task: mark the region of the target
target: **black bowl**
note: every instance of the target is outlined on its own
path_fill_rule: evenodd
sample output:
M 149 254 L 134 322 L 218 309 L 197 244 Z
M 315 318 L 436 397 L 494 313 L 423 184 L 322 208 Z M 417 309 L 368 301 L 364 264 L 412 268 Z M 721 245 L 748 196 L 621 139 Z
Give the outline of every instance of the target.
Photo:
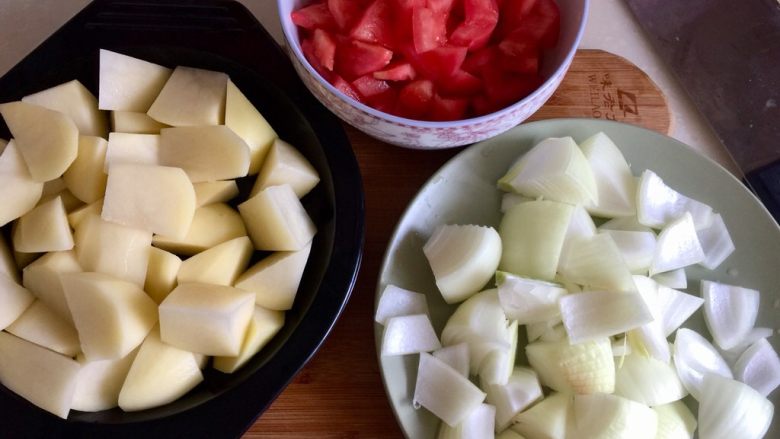
M 321 175 L 321 183 L 301 201 L 318 228 L 294 307 L 286 315 L 285 325 L 274 339 L 243 368 L 228 376 L 207 367 L 204 382 L 179 400 L 158 408 L 128 414 L 117 409 L 94 413 L 72 412 L 66 421 L 39 409 L 0 385 L 0 437 L 179 437 L 236 437 L 246 430 L 277 396 L 319 348 L 345 306 L 354 285 L 361 259 L 364 234 L 363 192 L 359 168 L 339 120 L 308 93 L 280 48 L 252 15 L 240 4 L 227 0 L 187 1 L 99 0 L 89 5 L 0 79 L 0 102 L 15 101 L 28 94 L 77 78 L 97 96 L 100 47 L 171 67 L 183 65 L 226 72 L 271 124 L 280 136 L 300 149 Z M 239 183 L 242 192 L 238 199 L 245 199 L 252 182 L 248 177 Z M 0 121 L 0 137 L 9 138 L 7 127 Z

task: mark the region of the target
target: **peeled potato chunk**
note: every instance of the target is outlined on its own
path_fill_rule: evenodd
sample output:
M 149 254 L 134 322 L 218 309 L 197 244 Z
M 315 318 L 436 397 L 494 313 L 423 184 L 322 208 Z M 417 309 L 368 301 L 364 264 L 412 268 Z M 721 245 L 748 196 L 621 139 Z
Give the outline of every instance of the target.
M 225 102 L 228 76 L 224 73 L 188 67 L 177 66 L 147 112 L 149 116 L 158 121 L 173 126 L 192 126 L 219 125 L 224 122 Z
M 253 292 L 256 296 L 255 300 L 257 304 L 272 310 L 288 310 L 292 307 L 311 249 L 311 243 L 300 250 L 289 252 L 277 252 L 263 259 L 241 275 L 234 284 L 238 288 Z
M 112 166 L 109 173 L 102 213 L 103 219 L 150 232 L 181 239 L 186 236 L 192 223 L 195 210 L 195 194 L 192 184 L 181 169 L 162 166 L 151 166 L 122 164 Z
M 36 205 L 40 205 L 57 197 L 61 197 L 66 211 L 67 213 L 85 204 L 68 189 L 63 177 L 44 182 L 42 196 Z
M 126 411 L 138 411 L 170 403 L 185 394 L 204 379 L 197 361 L 196 354 L 175 347 L 165 343 L 161 340 L 158 328 L 154 328 L 144 340 L 132 364 L 119 394 L 118 401 L 119 407 Z
M 8 332 L 21 338 L 69 357 L 73 357 L 80 351 L 80 347 L 78 335 L 73 325 L 60 317 L 46 305 L 39 300 L 30 305 L 27 309 L 19 318 L 6 328 Z
M 171 74 L 171 70 L 165 67 L 132 57 L 107 50 L 100 49 L 99 92 L 99 108 L 103 110 L 116 110 L 142 112 L 146 112 L 150 107 L 164 86 Z
M 226 181 L 222 181 L 202 182 L 193 184 L 196 197 L 196 206 L 199 207 L 209 204 L 226 202 L 234 198 L 239 194 L 239 190 L 235 180 L 228 180 Z
M 10 278 L 15 281 L 19 281 L 19 276 L 17 268 L 14 261 L 13 256 L 8 246 L 4 237 L 0 234 L 0 274 L 4 274 Z
M 88 360 L 118 359 L 127 355 L 141 343 L 157 321 L 157 305 L 141 288 L 134 284 L 102 273 L 71 273 L 62 276 L 63 289 L 78 332 L 82 350 Z
M 72 120 L 62 113 L 36 105 L 23 102 L 13 102 L 0 105 L 0 111 L 14 137 L 15 142 L 29 170 L 30 174 L 35 181 L 44 182 L 60 177 L 76 158 L 78 151 L 78 140 L 79 132 Z
M 239 274 L 246 269 L 253 251 L 251 240 L 244 236 L 227 241 L 193 256 L 182 262 L 176 281 L 180 284 L 189 283 L 204 283 L 218 285 L 232 286 Z
M 4 332 L 0 332 L 0 382 L 6 387 L 42 409 L 62 418 L 67 418 L 70 408 L 77 381 L 80 365 L 72 359 Z
M 149 253 L 149 260 L 144 289 L 149 296 L 157 303 L 161 303 L 175 287 L 177 283 L 177 276 L 183 261 L 177 256 L 164 250 L 152 247 Z
M 139 134 L 159 134 L 161 129 L 169 126 L 153 119 L 143 112 L 119 111 L 111 111 L 111 118 L 112 132 Z
M 80 353 L 75 360 L 82 366 L 79 373 L 77 386 L 73 397 L 72 408 L 79 411 L 92 412 L 107 410 L 118 406 L 118 400 L 120 391 L 138 351 L 138 348 L 126 356 L 115 360 L 106 360 L 88 361 L 84 355 Z
M 181 255 L 193 255 L 231 239 L 248 235 L 241 217 L 234 209 L 223 203 L 214 203 L 196 209 L 191 226 L 186 236 L 181 239 L 177 239 L 156 234 L 153 239 L 153 244 L 157 247 Z
M 300 250 L 311 241 L 316 232 L 316 227 L 310 218 L 292 189 L 288 184 L 266 188 L 250 199 L 239 205 L 241 216 L 246 224 L 256 250 L 289 251 Z
M 73 323 L 71 313 L 66 301 L 60 278 L 61 274 L 82 272 L 83 271 L 73 250 L 60 252 L 50 252 L 25 267 L 23 271 L 23 285 L 50 308 L 69 323 Z
M 0 227 L 28 212 L 35 206 L 42 196 L 43 184 L 34 180 L 30 174 L 22 156 L 13 139 L 8 144 L 0 157 L 0 197 L 3 207 L 0 211 Z
M 75 230 L 84 219 L 90 216 L 100 216 L 103 208 L 103 198 L 89 204 L 81 206 L 69 212 L 67 218 L 71 228 Z
M 106 115 L 98 109 L 98 101 L 92 93 L 77 80 L 70 81 L 48 89 L 23 97 L 22 102 L 38 105 L 65 114 L 73 121 L 81 135 L 105 137 L 108 131 Z
M 249 147 L 250 153 L 250 161 L 249 174 L 255 174 L 259 171 L 269 149 L 276 138 L 277 134 L 263 116 L 232 81 L 228 79 L 226 93 L 225 116 L 225 125 L 241 137 Z
M 199 126 L 197 127 L 182 127 L 168 128 L 161 130 L 159 158 L 160 165 L 179 167 L 185 171 L 193 183 L 239 178 L 247 175 L 250 162 L 249 147 L 236 133 L 224 126 Z
M 142 134 L 120 133 L 113 132 L 109 134 L 106 154 L 104 164 L 104 171 L 108 173 L 112 165 L 119 164 L 159 165 L 159 160 L 160 138 L 159 134 Z
M 151 246 L 152 233 L 103 220 L 98 216 L 89 216 L 79 225 L 75 232 L 76 252 L 79 263 L 85 271 L 104 273 L 132 282 L 139 286 L 143 286 L 145 280 Z
M 107 176 L 103 169 L 106 157 L 107 144 L 106 140 L 100 137 L 82 136 L 79 138 L 78 155 L 76 159 L 64 174 L 63 179 L 69 190 L 80 200 L 86 203 L 91 203 L 103 197 L 105 191 Z
M 67 215 L 61 197 L 57 197 L 40 205 L 21 217 L 15 225 L 13 236 L 13 243 L 16 250 L 28 253 L 70 250 L 74 245 L 73 237 L 67 219 Z
M 159 306 L 160 325 L 161 337 L 163 341 L 176 347 L 201 354 L 219 356 L 234 356 L 238 355 L 254 310 L 254 294 L 242 290 L 225 286 L 192 283 L 177 286 Z
M 215 369 L 225 373 L 232 373 L 241 367 L 267 344 L 278 332 L 284 324 L 284 312 L 271 310 L 266 309 L 260 306 L 255 306 L 253 316 L 241 347 L 240 353 L 236 356 L 229 357 L 221 356 L 214 357 L 213 365 Z
M 286 142 L 276 138 L 265 160 L 255 183 L 250 196 L 254 196 L 260 191 L 268 187 L 277 185 L 288 184 L 292 187 L 296 195 L 300 198 L 305 195 L 321 181 L 317 172 L 314 168 L 299 151 Z
M 3 303 L 0 307 L 0 330 L 4 329 L 18 319 L 21 314 L 35 301 L 35 297 L 26 289 L 17 283 L 11 278 L 5 274 L 0 273 L 0 303 Z

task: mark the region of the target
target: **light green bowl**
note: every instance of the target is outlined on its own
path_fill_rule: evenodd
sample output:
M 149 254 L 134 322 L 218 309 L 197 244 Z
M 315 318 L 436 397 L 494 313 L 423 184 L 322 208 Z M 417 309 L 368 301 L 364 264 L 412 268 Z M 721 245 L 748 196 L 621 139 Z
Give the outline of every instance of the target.
M 579 142 L 600 131 L 604 132 L 619 146 L 637 176 L 645 169 L 652 169 L 668 184 L 684 194 L 708 204 L 722 215 L 737 249 L 716 271 L 695 267 L 688 268 L 689 292 L 699 296 L 699 280 L 708 279 L 757 289 L 763 294 L 757 325 L 777 329 L 780 313 L 775 303 L 780 297 L 780 228 L 763 206 L 738 179 L 723 168 L 686 145 L 669 137 L 631 125 L 591 119 L 557 119 L 524 124 L 492 139 L 471 146 L 453 158 L 431 177 L 409 206 L 399 222 L 389 244 L 381 270 L 376 294 L 377 298 L 386 285 L 391 284 L 426 294 L 433 324 L 439 334 L 455 306 L 446 305 L 436 287 L 432 273 L 421 249 L 435 226 L 444 223 L 477 224 L 498 227 L 501 195 L 494 184 L 518 157 L 544 138 L 570 136 Z M 377 354 L 388 398 L 405 435 L 410 438 L 434 438 L 439 421 L 425 409 L 415 410 L 411 405 L 419 356 L 382 357 Z M 684 325 L 707 334 L 700 311 Z M 780 433 L 780 416 L 776 416 L 766 437 L 778 437 Z M 375 324 L 375 339 L 378 353 L 381 345 L 382 326 Z M 775 406 L 780 402 L 780 390 L 769 395 Z M 777 351 L 780 344 L 776 335 L 769 340 Z M 524 344 L 524 330 L 520 342 Z

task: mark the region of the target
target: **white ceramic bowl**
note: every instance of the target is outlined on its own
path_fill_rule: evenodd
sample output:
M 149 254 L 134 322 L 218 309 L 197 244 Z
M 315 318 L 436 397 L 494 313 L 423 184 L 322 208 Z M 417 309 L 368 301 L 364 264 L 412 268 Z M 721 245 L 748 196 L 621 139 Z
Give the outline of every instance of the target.
M 296 70 L 306 86 L 319 101 L 343 120 L 360 130 L 382 141 L 399 146 L 418 149 L 435 149 L 466 145 L 495 136 L 515 126 L 529 117 L 543 105 L 559 85 L 571 63 L 584 29 L 590 0 L 557 0 L 561 13 L 561 29 L 558 43 L 555 48 L 545 53 L 541 73 L 544 80 L 541 86 L 521 100 L 498 111 L 478 117 L 455 121 L 437 122 L 408 119 L 379 111 L 348 97 L 330 84 L 308 63 L 301 50 L 298 30 L 290 18 L 290 13 L 311 1 L 307 0 L 277 0 L 281 23 L 286 41 L 286 49 Z

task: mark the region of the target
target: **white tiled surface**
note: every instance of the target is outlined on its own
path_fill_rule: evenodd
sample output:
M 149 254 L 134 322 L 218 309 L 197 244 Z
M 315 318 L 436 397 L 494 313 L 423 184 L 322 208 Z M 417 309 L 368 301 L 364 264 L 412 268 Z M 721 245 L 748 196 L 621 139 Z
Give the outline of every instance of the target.
M 627 58 L 646 72 L 658 85 L 667 97 L 672 112 L 674 137 L 690 145 L 735 172 L 736 168 L 704 120 L 698 113 L 670 71 L 653 51 L 648 40 L 622 0 L 592 0 L 588 24 L 581 47 L 603 49 Z M 0 0 L 0 76 L 4 73 L 89 2 L 88 0 Z M 278 41 L 282 40 L 281 28 L 278 23 L 276 2 L 272 0 L 238 0 L 250 10 Z

